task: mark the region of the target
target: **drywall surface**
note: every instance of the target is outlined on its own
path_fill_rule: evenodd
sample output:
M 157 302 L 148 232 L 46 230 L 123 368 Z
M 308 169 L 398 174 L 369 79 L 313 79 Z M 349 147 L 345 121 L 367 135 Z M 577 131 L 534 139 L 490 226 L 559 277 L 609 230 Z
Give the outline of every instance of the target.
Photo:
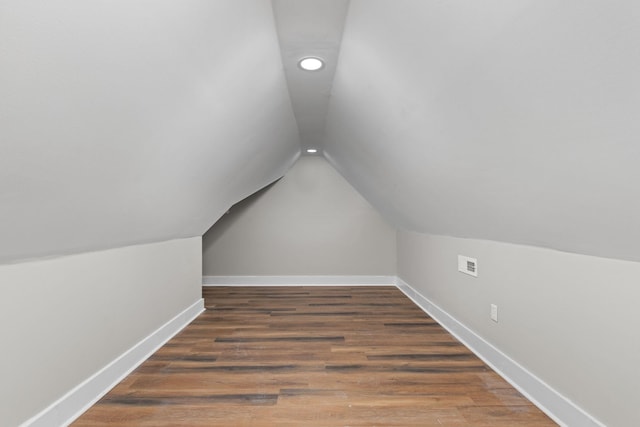
M 135 246 L 39 261 L 0 266 L 0 335 L 2 339 L 0 358 L 0 417 L 1 425 L 16 426 L 35 415 L 185 309 L 201 298 L 201 237 Z
M 634 0 L 607 2 L 596 0 L 495 0 L 489 1 L 351 0 L 327 118 L 327 156 L 355 188 L 399 228 L 427 233 L 519 243 L 605 257 L 640 261 L 639 193 L 640 123 L 640 57 L 638 53 L 640 3 Z
M 204 275 L 232 276 L 241 275 L 395 275 L 395 230 L 385 223 L 379 214 L 320 156 L 302 156 L 286 176 L 271 187 L 237 205 L 205 234 L 203 239 Z
M 302 149 L 312 148 L 321 149 L 324 141 L 324 130 L 331 89 L 337 62 L 345 19 L 348 8 L 349 0 L 320 1 L 316 0 L 272 0 L 285 73 L 293 109 L 299 129 Z M 302 70 L 298 64 L 299 60 L 309 56 L 315 56 L 323 59 L 325 65 L 320 71 L 311 72 Z
M 638 405 L 638 387 L 640 376 L 637 364 L 640 359 L 640 312 L 636 306 L 640 296 L 640 263 L 585 256 L 532 247 L 486 241 L 437 236 L 416 233 L 398 232 L 398 276 L 425 296 L 605 425 L 613 427 L 640 425 L 640 409 Z M 478 278 L 457 272 L 457 255 L 469 256 L 478 259 Z M 498 306 L 498 324 L 490 320 L 490 303 Z
M 129 1 L 121 0 L 34 2 L 9 0 L 0 2 L 0 222 L 0 262 L 108 248 L 185 237 L 201 236 L 231 205 L 283 175 L 299 154 L 298 133 L 285 81 L 271 3 L 263 0 L 157 0 Z

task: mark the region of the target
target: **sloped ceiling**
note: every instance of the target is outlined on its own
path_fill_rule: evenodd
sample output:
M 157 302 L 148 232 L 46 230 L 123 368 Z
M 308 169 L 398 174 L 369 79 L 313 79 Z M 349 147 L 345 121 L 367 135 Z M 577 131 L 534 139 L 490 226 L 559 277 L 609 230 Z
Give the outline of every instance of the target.
M 303 152 L 310 147 L 321 151 L 324 143 L 325 122 L 333 80 L 336 68 L 345 20 L 349 4 L 349 0 L 273 0 L 274 11 L 284 67 L 292 103 L 299 130 Z M 319 71 L 307 72 L 300 69 L 298 65 L 299 60 L 309 55 L 324 59 L 325 67 Z
M 140 0 L 27 2 L 10 0 L 0 2 L 0 262 L 191 236 L 202 235 L 232 204 L 283 175 L 299 154 L 299 136 L 285 82 L 271 4 L 263 0 Z
M 300 146 L 319 145 L 333 165 L 396 227 L 416 231 L 550 247 L 567 251 L 640 261 L 639 193 L 640 123 L 640 3 L 634 0 L 607 2 L 596 0 L 490 0 L 479 2 L 456 0 L 273 0 L 224 0 L 137 0 L 29 2 L 10 0 L 0 2 L 0 262 L 200 235 L 234 203 L 284 174 L 299 155 Z M 328 66 L 313 78 L 299 73 L 293 64 L 306 52 L 327 56 Z
M 393 223 L 404 229 L 440 234 L 543 246 L 573 252 L 640 261 L 640 140 L 640 3 L 633 0 L 607 2 L 596 0 L 493 0 L 489 1 L 351 0 L 327 118 L 325 153 L 338 170 Z

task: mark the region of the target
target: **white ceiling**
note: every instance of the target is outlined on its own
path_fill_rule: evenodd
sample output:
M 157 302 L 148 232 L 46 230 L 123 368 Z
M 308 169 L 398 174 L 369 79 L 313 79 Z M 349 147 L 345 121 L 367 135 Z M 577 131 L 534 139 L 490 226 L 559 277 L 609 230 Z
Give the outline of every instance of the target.
M 342 37 L 343 28 L 350 0 L 273 0 L 273 4 L 277 30 L 288 87 L 300 134 L 303 151 L 308 148 L 322 149 L 324 141 L 325 120 Z M 325 68 L 315 72 L 302 71 L 298 66 L 298 61 L 305 56 L 316 56 L 325 60 Z
M 299 155 L 300 147 L 320 147 L 331 162 L 394 226 L 415 231 L 543 246 L 573 252 L 640 261 L 639 193 L 640 123 L 640 2 L 587 0 L 489 0 L 478 2 L 463 0 L 273 0 L 273 6 L 266 0 L 119 0 L 35 2 L 0 1 L 0 262 L 200 235 L 234 203 L 284 174 Z M 307 54 L 325 57 L 328 67 L 317 73 L 303 73 L 296 61 Z
M 486 1 L 352 0 L 344 35 L 327 120 L 326 154 L 343 175 L 394 224 L 401 228 L 431 233 L 543 246 L 572 252 L 640 261 L 640 166 L 640 2 L 633 0 L 606 2 L 598 0 L 494 0 Z
M 128 0 L 32 2 L 12 0 L 0 2 L 0 261 L 5 261 L 201 235 L 234 203 L 279 177 L 289 169 L 299 152 L 299 139 L 284 77 L 270 3 L 263 0 L 170 0 L 132 1 Z

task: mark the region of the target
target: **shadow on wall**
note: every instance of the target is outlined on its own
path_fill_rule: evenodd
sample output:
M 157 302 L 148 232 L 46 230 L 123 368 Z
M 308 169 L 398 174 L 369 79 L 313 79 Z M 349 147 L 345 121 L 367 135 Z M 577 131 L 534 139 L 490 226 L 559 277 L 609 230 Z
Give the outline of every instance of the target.
M 203 238 L 203 252 L 205 252 L 212 247 L 225 232 L 230 229 L 237 220 L 255 204 L 273 187 L 283 178 L 281 178 L 264 187 L 235 204 L 217 221 L 205 233 L 206 239 Z

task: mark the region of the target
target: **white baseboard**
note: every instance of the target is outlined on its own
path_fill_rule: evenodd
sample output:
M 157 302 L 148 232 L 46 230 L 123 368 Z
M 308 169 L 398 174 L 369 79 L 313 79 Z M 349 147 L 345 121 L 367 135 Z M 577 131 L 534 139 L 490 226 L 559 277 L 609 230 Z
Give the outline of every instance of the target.
M 51 405 L 24 423 L 21 427 L 36 427 L 67 426 L 82 414 L 157 350 L 204 311 L 204 299 L 199 300 L 142 340 L 106 366 L 63 396 Z
M 338 286 L 387 285 L 396 286 L 420 307 L 506 380 L 561 426 L 602 427 L 605 426 L 519 364 L 421 294 L 401 279 L 394 276 L 203 276 L 203 286 Z M 44 410 L 24 423 L 20 427 L 32 427 L 67 426 L 88 409 L 126 376 L 200 314 L 204 311 L 204 300 L 200 299 L 140 342 Z
M 573 427 L 604 427 L 604 425 L 588 414 L 575 404 L 552 388 L 540 379 L 450 315 L 401 279 L 397 277 L 397 287 L 419 306 L 423 310 L 460 341 L 495 371 L 556 422 L 562 426 Z
M 385 286 L 395 286 L 396 282 L 396 276 L 345 275 L 343 276 L 318 275 L 320 276 L 307 275 L 309 276 L 203 276 L 203 286 L 298 286 L 302 285 L 307 286 Z

